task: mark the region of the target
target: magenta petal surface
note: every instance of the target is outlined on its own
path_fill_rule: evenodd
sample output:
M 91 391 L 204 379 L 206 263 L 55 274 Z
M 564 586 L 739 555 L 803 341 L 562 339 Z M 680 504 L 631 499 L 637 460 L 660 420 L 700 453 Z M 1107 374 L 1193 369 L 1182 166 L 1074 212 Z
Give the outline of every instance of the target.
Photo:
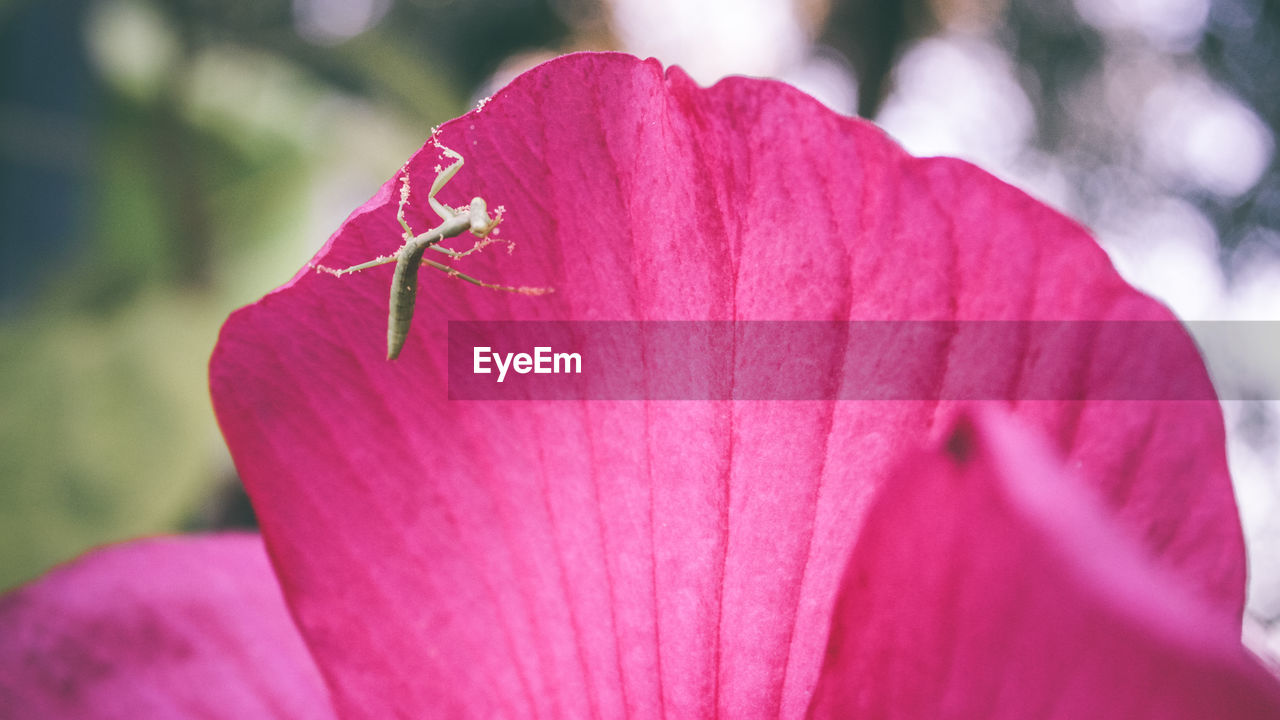
M 967 163 L 910 157 L 871 124 L 837 115 L 781 83 L 733 78 L 703 90 L 680 71 L 623 55 L 585 53 L 552 61 L 517 79 L 479 110 L 442 127 L 440 138 L 468 161 L 440 197 L 456 206 L 475 194 L 506 207 L 503 235 L 519 243 L 512 254 L 489 251 L 459 262 L 459 269 L 498 283 L 555 287 L 554 295 L 527 297 L 469 287 L 424 268 L 412 334 L 398 362 L 383 360 L 390 266 L 338 279 L 305 269 L 285 286 L 228 319 L 211 363 L 211 382 L 217 415 L 252 499 L 300 626 L 346 717 L 706 717 L 802 717 L 820 673 L 837 586 L 869 502 L 895 457 L 947 427 L 954 408 L 939 402 L 450 402 L 446 396 L 447 320 L 1165 320 L 1169 313 L 1119 280 L 1104 254 L 1079 226 Z M 1025 403 L 1013 411 L 1048 435 L 1150 551 L 1226 617 L 1238 616 L 1243 602 L 1243 550 L 1226 469 L 1221 415 L 1215 403 Z M 920 396 L 981 371 L 1015 384 L 1044 372 L 1077 387 L 1126 380 L 1091 373 L 1092 357 L 1132 351 L 1135 374 L 1155 355 L 1172 385 L 1206 388 L 1209 381 L 1188 338 L 1155 349 L 1100 346 L 1085 336 L 1060 353 L 950 343 L 936 348 Z M 315 261 L 338 268 L 392 252 L 400 244 L 395 178 L 341 227 Z M 430 144 L 406 165 L 414 188 L 428 188 L 440 159 Z M 434 225 L 418 201 L 408 217 L 416 229 Z
M 14 720 L 170 718 L 334 718 L 326 688 L 288 613 L 260 539 L 253 534 L 194 538 L 142 540 L 93 552 L 0 599 L 0 716 Z
M 823 674 L 810 717 L 820 718 L 936 719 L 940 718 L 1137 720 L 1262 719 L 1280 717 L 1280 684 L 1241 645 L 1239 624 L 1196 596 L 1181 578 L 1154 564 L 1126 529 L 1113 523 L 1102 505 L 1062 468 L 1046 445 L 1002 413 L 987 411 L 963 418 L 938 449 L 920 454 L 895 469 L 871 510 L 842 585 Z

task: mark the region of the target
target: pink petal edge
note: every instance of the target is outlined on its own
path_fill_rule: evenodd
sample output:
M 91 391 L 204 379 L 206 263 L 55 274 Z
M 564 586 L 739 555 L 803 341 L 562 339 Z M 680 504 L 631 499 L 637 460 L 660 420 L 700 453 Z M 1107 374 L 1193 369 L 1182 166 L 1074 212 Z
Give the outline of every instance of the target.
M 324 684 L 289 615 L 259 537 L 253 534 L 141 540 L 94 551 L 5 596 L 0 602 L 0 715 L 14 720 L 208 717 L 213 718 L 335 718 Z
M 399 361 L 383 361 L 389 267 L 339 279 L 305 270 L 284 287 L 228 319 L 211 363 L 211 386 L 219 421 L 256 509 L 299 625 L 345 717 L 427 716 L 524 717 L 802 716 L 818 680 L 838 582 L 871 498 L 897 456 L 947 427 L 950 403 L 465 403 L 446 400 L 447 320 L 1005 319 L 1172 320 L 1167 311 L 1123 283 L 1081 227 L 976 168 L 953 159 L 911 159 L 871 124 L 840 116 L 782 83 L 734 78 L 700 89 L 680 70 L 618 54 L 579 54 L 551 61 L 515 80 L 483 107 L 441 128 L 443 143 L 464 153 L 468 164 L 440 195 L 454 205 L 476 194 L 507 208 L 503 232 L 518 243 L 513 254 L 487 251 L 457 266 L 496 283 L 555 286 L 554 295 L 532 298 L 467 287 L 424 268 L 413 332 Z M 1243 547 L 1226 468 L 1221 415 L 1215 403 L 1027 403 L 1014 412 L 1046 433 L 1149 549 L 1226 616 L 1238 618 L 1243 602 Z M 396 177 L 342 226 L 313 262 L 342 267 L 390 252 L 398 246 Z M 1020 378 L 1061 373 L 1080 386 L 1125 380 L 1091 375 L 1090 358 L 1125 348 L 1091 347 L 1086 336 L 1066 354 L 1012 349 L 1014 361 L 982 368 L 1017 383 Z M 1189 338 L 1178 342 L 1134 354 L 1136 373 L 1151 355 L 1171 363 L 1170 383 L 1209 383 Z M 961 382 L 970 362 L 940 347 L 926 385 Z M 407 166 L 417 198 L 434 176 L 438 152 L 428 144 Z M 419 201 L 408 215 L 415 228 L 433 225 Z
M 1240 645 L 1240 624 L 1197 597 L 1180 577 L 1155 564 L 1074 476 L 1065 471 L 1042 441 L 1002 412 L 983 407 L 961 417 L 940 446 L 905 459 L 892 474 L 872 508 L 844 577 L 822 677 L 809 716 L 817 718 L 941 718 L 1134 720 L 1138 718 L 1259 720 L 1280 717 L 1280 682 Z

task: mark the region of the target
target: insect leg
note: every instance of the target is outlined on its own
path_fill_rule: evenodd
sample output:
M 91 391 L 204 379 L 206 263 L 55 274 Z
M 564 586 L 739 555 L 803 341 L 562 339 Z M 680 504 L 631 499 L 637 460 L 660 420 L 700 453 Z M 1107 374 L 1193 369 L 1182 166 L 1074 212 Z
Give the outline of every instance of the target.
M 430 260 L 422 259 L 421 263 L 439 270 L 455 278 L 484 288 L 528 295 L 541 295 L 554 292 L 553 288 L 545 287 L 511 286 L 492 284 L 463 273 L 449 266 Z
M 415 235 L 405 217 L 405 209 L 408 203 L 410 191 L 408 170 L 406 166 L 401 184 L 400 195 L 397 211 L 397 220 L 403 230 L 403 238 L 407 241 Z
M 444 247 L 437 244 L 430 245 L 430 249 L 446 255 L 451 258 L 455 259 L 465 257 L 479 251 L 492 244 L 504 241 L 494 237 L 487 237 L 476 241 L 470 249 L 463 251 L 459 251 Z
M 330 274 L 338 277 L 396 261 L 399 254 L 394 254 L 379 257 L 367 262 L 345 268 L 338 269 L 320 265 L 315 266 L 316 271 Z
M 453 163 L 439 171 L 428 195 L 429 204 L 440 217 L 446 221 L 452 218 L 455 212 L 435 199 L 436 194 L 452 179 L 464 164 L 463 157 L 455 151 L 442 145 L 438 146 L 446 157 L 454 159 Z

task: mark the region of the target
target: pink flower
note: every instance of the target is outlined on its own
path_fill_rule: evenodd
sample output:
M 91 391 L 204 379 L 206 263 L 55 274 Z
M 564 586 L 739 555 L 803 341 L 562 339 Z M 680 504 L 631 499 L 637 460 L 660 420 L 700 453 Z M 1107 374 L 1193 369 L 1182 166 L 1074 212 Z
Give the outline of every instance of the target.
M 1012 388 L 1061 381 L 1065 398 L 1141 380 L 1181 397 L 1208 397 L 1208 378 L 1188 337 L 1165 332 L 1157 344 L 1083 334 L 1058 346 L 990 347 L 954 337 L 918 362 L 921 400 L 886 402 L 451 402 L 444 353 L 447 320 L 1172 320 L 1167 311 L 1123 283 L 1082 228 L 963 161 L 910 158 L 871 124 L 837 116 L 783 84 L 737 78 L 700 90 L 682 72 L 621 55 L 573 55 L 541 66 L 439 133 L 468 163 L 440 196 L 456 206 L 476 195 L 506 206 L 505 236 L 518 243 L 514 253 L 487 251 L 457 264 L 465 272 L 511 285 L 554 285 L 554 295 L 528 297 L 473 288 L 424 269 L 413 332 L 398 362 L 383 360 L 388 267 L 337 279 L 304 269 L 285 286 L 227 320 L 210 368 L 215 410 L 258 514 L 275 575 L 324 685 L 297 644 L 252 539 L 157 541 L 95 555 L 11 596 L 0 609 L 0 702 L 23 716 L 130 716 L 122 707 L 216 708 L 210 714 L 320 716 L 329 701 L 342 718 L 494 717 L 1243 718 L 1280 717 L 1280 685 L 1239 644 L 1245 563 L 1216 402 L 1029 401 L 967 405 L 937 399 L 977 378 Z M 345 222 L 316 262 L 344 267 L 397 249 L 396 179 Z M 439 158 L 430 144 L 407 164 L 412 188 L 429 188 Z M 419 231 L 435 224 L 419 202 L 408 217 Z M 181 691 L 183 705 L 155 705 Z

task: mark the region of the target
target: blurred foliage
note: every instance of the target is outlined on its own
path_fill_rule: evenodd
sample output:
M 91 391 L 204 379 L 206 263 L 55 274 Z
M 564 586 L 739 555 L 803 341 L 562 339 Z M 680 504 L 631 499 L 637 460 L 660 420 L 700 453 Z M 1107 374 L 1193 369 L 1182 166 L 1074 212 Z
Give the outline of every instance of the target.
M 1273 140 L 1280 136 L 1280 76 L 1276 70 L 1280 65 L 1280 3 L 1273 0 L 1217 0 L 1212 6 L 1209 26 L 1202 40 L 1195 49 L 1196 55 L 1213 76 L 1235 91 L 1270 128 Z M 1273 153 L 1271 164 L 1261 181 L 1243 197 L 1230 202 L 1202 201 L 1220 229 L 1219 235 L 1228 246 L 1235 247 L 1255 236 L 1253 230 L 1263 228 L 1273 232 L 1265 242 L 1270 252 L 1280 255 L 1280 213 L 1280 153 Z
M 1263 246 L 1251 249 L 1273 257 L 1280 254 L 1280 155 L 1272 151 L 1270 164 L 1258 183 L 1241 195 L 1222 195 L 1196 185 L 1155 181 L 1134 152 L 1139 143 L 1124 131 L 1126 118 L 1116 117 L 1117 109 L 1086 101 L 1090 85 L 1105 81 L 1109 59 L 1122 50 L 1072 10 L 1071 2 L 1041 2 L 1037 0 L 1010 0 L 1002 35 L 1024 74 L 1024 87 L 1031 92 L 1038 125 L 1037 144 L 1054 154 L 1068 158 L 1074 167 L 1073 185 L 1091 190 L 1083 209 L 1086 222 L 1101 214 L 1103 205 L 1126 206 L 1154 193 L 1166 192 L 1188 200 L 1210 219 L 1226 254 L 1252 238 Z M 1197 68 L 1247 105 L 1268 128 L 1273 147 L 1280 125 L 1280 52 L 1280 3 L 1275 0 L 1212 0 L 1201 35 L 1181 47 L 1162 48 L 1161 58 L 1177 68 Z
M 0 258 L 0 588 L 21 582 L 91 546 L 145 534 L 253 523 L 208 407 L 206 365 L 223 318 L 294 273 L 347 214 L 372 194 L 426 138 L 432 126 L 464 112 L 476 87 L 509 54 L 562 36 L 566 26 L 543 2 L 398 2 L 376 26 L 344 42 L 307 40 L 296 31 L 294 9 L 287 0 L 8 1 L 0 12 L 0 205 L 5 225 Z
M 886 2 L 882 0 L 835 0 L 818 39 L 841 53 L 850 63 L 858 80 L 857 115 L 874 119 L 889 92 L 892 70 L 908 43 L 938 27 L 926 0 L 903 0 L 899 2 Z
M 253 523 L 210 413 L 204 382 L 207 359 L 224 316 L 284 281 L 425 140 L 432 126 L 462 113 L 514 55 L 616 45 L 607 27 L 607 0 L 0 0 L 0 292 L 0 588 L 22 581 L 94 544 L 150 533 Z M 1211 219 L 1226 250 L 1248 243 L 1280 255 L 1280 177 L 1273 164 L 1256 185 L 1239 195 L 1214 194 L 1192 184 L 1166 185 L 1146 172 L 1128 119 L 1091 96 L 1119 50 L 1113 38 L 1084 20 L 1072 0 L 802 0 L 814 21 L 812 39 L 843 54 L 857 76 L 859 113 L 874 118 L 893 92 L 896 64 L 917 40 L 958 27 L 997 40 L 1016 64 L 1018 81 L 1035 111 L 1034 147 L 1063 161 L 1087 223 L 1114 206 L 1162 193 L 1185 198 Z M 1280 5 L 1276 0 L 1213 0 L 1203 33 L 1188 45 L 1157 51 L 1164 65 L 1203 72 L 1247 104 L 1275 135 L 1280 113 L 1277 63 Z M 326 8 L 349 25 L 347 34 L 306 13 Z
M 858 114 L 874 119 L 892 90 L 895 65 L 912 43 L 932 33 L 949 32 L 994 38 L 1016 64 L 1020 86 L 1030 99 L 1035 117 L 1034 146 L 1057 159 L 1080 196 L 1072 211 L 1088 224 L 1105 224 L 1109 212 L 1125 212 L 1159 194 L 1186 199 L 1209 219 L 1221 243 L 1224 259 L 1235 249 L 1248 245 L 1241 261 L 1280 257 L 1280 155 L 1274 151 L 1280 120 L 1280 0 L 1213 0 L 1136 4 L 1140 11 L 1190 15 L 1205 11 L 1202 29 L 1183 41 L 1148 37 L 1136 28 L 1099 28 L 1084 18 L 1080 8 L 1106 4 L 1099 0 L 833 0 L 818 40 L 844 53 L 858 74 Z M 1201 74 L 1217 84 L 1227 96 L 1240 99 L 1266 127 L 1271 143 L 1270 163 L 1256 184 L 1242 194 L 1222 193 L 1192 183 L 1167 181 L 1152 173 L 1135 130 L 1141 130 L 1145 83 L 1176 80 L 1179 73 L 1188 84 Z M 1128 91 L 1127 99 L 1104 95 Z

